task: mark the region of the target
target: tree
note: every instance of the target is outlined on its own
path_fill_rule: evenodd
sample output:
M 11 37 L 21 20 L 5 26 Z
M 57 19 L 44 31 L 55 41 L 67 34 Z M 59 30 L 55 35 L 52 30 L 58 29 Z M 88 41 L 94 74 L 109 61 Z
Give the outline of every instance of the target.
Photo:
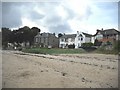
M 32 27 L 31 29 L 27 26 L 25 26 L 23 27 L 12 31 L 8 28 L 2 28 L 2 43 L 6 48 L 7 46 L 7 45 L 9 42 L 14 44 L 15 43 L 19 44 L 18 45 L 23 42 L 27 43 L 28 42 L 29 42 L 31 46 L 33 44 L 35 35 L 37 35 L 37 33 L 41 31 L 40 29 L 36 27 Z
M 41 30 L 37 27 L 33 27 L 30 29 L 36 32 L 41 32 Z
M 58 38 L 59 38 L 64 35 L 60 33 L 58 34 Z
M 11 30 L 8 28 L 3 27 L 2 30 L 2 43 L 3 47 L 7 47 L 7 45 L 10 41 L 11 40 L 10 36 L 11 34 Z

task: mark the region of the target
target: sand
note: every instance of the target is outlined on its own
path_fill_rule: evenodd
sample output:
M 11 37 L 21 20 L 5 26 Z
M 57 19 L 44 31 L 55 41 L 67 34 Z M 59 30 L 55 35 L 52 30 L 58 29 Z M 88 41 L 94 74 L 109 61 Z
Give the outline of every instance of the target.
M 53 55 L 35 54 L 31 54 L 25 53 L 18 51 L 3 51 L 2 54 L 2 88 L 118 88 L 118 56 L 116 55 L 95 54 L 92 53 L 88 54 L 67 54 Z

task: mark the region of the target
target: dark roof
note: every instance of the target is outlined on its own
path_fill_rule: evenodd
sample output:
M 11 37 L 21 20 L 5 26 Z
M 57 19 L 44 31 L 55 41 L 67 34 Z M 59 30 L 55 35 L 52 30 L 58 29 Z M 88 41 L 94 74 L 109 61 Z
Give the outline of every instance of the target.
M 34 37 L 44 37 L 55 36 L 54 34 L 50 33 L 39 33 Z
M 79 36 L 83 37 L 82 34 L 79 34 Z
M 120 31 L 117 30 L 113 28 L 114 29 L 109 29 L 101 30 L 97 30 L 96 34 L 93 36 L 96 36 L 99 32 L 104 35 L 116 34 L 120 34 Z
M 61 38 L 75 38 L 76 36 L 76 34 L 66 34 L 60 37 Z
M 87 33 L 81 32 L 87 37 L 92 37 L 93 35 Z
M 107 35 L 112 34 L 118 34 L 118 32 L 120 32 L 115 29 L 105 29 L 107 30 L 103 30 L 102 33 L 103 34 Z

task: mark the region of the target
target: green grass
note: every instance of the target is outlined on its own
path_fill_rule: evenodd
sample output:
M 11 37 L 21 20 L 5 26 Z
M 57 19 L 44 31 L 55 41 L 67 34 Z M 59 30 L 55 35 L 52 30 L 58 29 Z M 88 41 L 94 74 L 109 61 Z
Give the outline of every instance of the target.
M 30 53 L 43 54 L 74 54 L 85 53 L 86 51 L 82 49 L 67 49 L 53 48 L 50 49 L 46 48 L 32 48 L 30 49 L 26 49 L 22 50 L 23 52 Z

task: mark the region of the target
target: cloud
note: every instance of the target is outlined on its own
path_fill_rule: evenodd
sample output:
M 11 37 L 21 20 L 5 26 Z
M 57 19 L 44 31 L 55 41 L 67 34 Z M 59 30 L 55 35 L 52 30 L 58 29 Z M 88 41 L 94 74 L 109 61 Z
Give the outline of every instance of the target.
M 91 33 L 97 29 L 102 28 L 113 28 L 117 26 L 118 15 L 117 6 L 117 2 L 94 2 L 90 0 L 82 0 L 84 1 L 78 0 L 61 0 L 63 1 L 48 2 L 50 1 L 44 2 L 3 2 L 2 7 L 2 26 L 8 27 L 11 28 L 19 27 L 25 25 L 30 26 L 28 27 L 36 26 L 40 28 L 41 28 L 42 31 L 48 31 L 52 33 L 54 32 L 57 33 L 61 32 L 65 33 L 76 33 L 76 31 L 83 31 L 85 30 L 90 32 Z
M 18 27 L 22 24 L 21 19 L 21 12 L 20 12 L 18 7 L 17 9 L 17 7 L 12 4 L 14 3 L 8 2 L 3 2 L 2 5 L 2 25 L 3 27 L 7 27 L 11 28 L 14 27 Z
M 65 24 L 60 24 L 56 26 L 50 26 L 49 28 L 51 32 L 54 32 L 58 34 L 59 33 L 70 33 L 72 30 L 69 24 L 67 23 L 63 23 Z
M 14 28 L 22 26 L 23 22 L 22 23 L 22 18 L 26 18 L 25 17 L 33 21 L 35 21 L 44 17 L 45 16 L 41 14 L 34 10 L 34 8 L 36 4 L 31 2 L 2 2 L 2 26 L 5 27 Z

